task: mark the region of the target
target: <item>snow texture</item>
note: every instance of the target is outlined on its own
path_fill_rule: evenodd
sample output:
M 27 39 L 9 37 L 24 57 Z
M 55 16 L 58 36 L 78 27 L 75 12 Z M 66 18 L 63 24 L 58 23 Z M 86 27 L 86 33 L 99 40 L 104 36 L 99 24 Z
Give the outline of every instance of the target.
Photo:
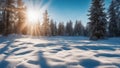
M 33 37 L 27 38 L 30 36 L 19 36 L 11 35 L 7 37 L 4 37 L 0 36 L 0 68 L 120 68 L 120 38 L 112 38 L 104 40 L 95 41 L 91 41 L 86 37 L 67 37 L 63 36 L 49 37 Z

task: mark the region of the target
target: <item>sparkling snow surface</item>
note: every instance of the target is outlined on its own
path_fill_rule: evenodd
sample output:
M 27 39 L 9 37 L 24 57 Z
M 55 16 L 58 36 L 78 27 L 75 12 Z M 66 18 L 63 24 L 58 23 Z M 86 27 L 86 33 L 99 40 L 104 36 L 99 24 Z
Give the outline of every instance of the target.
M 0 36 L 0 68 L 120 68 L 120 38 L 110 38 L 105 40 L 93 41 L 88 40 L 88 38 L 86 37 L 67 37 L 63 36 L 55 37 L 35 37 L 21 36 L 9 35 L 11 36 L 5 37 Z

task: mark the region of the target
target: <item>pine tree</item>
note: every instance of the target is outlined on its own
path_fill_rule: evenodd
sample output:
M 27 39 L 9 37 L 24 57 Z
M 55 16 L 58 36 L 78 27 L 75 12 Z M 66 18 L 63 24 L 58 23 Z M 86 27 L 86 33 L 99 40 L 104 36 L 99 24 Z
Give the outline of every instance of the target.
M 111 5 L 110 5 L 108 13 L 109 13 L 109 28 L 108 26 L 109 32 L 109 36 L 114 37 L 115 35 L 116 37 L 118 33 L 118 29 L 117 18 L 115 7 L 116 3 L 115 4 L 115 0 L 112 0 Z
M 90 36 L 90 27 L 88 22 L 85 29 L 85 36 Z
M 112 0 L 111 4 L 109 8 L 109 12 L 108 10 L 109 14 L 109 35 L 113 37 L 114 36 L 120 36 L 120 0 Z
M 83 36 L 84 34 L 84 27 L 81 22 L 82 21 L 76 21 L 74 28 L 74 35 L 77 36 Z
M 15 9 L 15 5 L 13 4 L 15 4 L 15 0 L 6 0 L 6 3 L 4 13 L 4 19 L 3 19 L 5 26 L 5 30 L 3 31 L 5 31 L 3 35 L 7 36 L 7 35 L 11 33 L 12 29 L 12 25 L 14 22 L 13 15 L 14 17 L 14 10 L 12 9 Z
M 73 24 L 71 20 L 66 24 L 66 30 L 65 31 L 67 32 L 65 32 L 67 36 L 72 36 L 73 34 L 73 25 L 71 24 Z
M 116 16 L 117 26 L 118 24 L 117 28 L 118 26 L 118 35 L 116 36 L 120 36 L 120 0 L 115 0 L 115 4 Z
M 42 30 L 42 35 L 45 36 L 50 36 L 51 34 L 50 25 L 48 15 L 47 9 L 43 15 L 45 17 L 43 17 Z
M 56 36 L 57 34 L 57 28 L 56 24 L 52 19 L 50 22 L 51 34 L 52 36 Z
M 92 40 L 96 40 L 105 38 L 106 34 L 106 23 L 107 25 L 106 15 L 104 11 L 105 10 L 104 6 L 103 2 L 104 4 L 104 0 L 92 0 L 92 5 L 90 9 L 90 12 L 89 17 L 90 15 L 89 19 L 90 19 L 89 25 L 90 29 L 90 39 Z
M 65 34 L 65 27 L 63 23 L 62 22 L 58 24 L 58 35 L 60 36 L 64 36 Z
M 17 19 L 16 28 L 17 28 L 16 32 L 19 34 L 26 34 L 27 32 L 27 26 L 25 24 L 26 15 L 25 17 L 26 6 L 25 8 L 24 4 L 22 0 L 17 0 L 17 10 L 18 8 L 17 12 L 17 16 L 16 14 L 18 21 Z
M 0 18 L 0 34 L 3 34 L 4 30 L 3 32 L 4 28 L 4 24 Z M 0 15 L 1 15 L 1 14 L 0 13 Z
M 3 34 L 4 30 L 4 24 L 3 20 L 4 10 L 0 10 L 0 34 Z M 3 0 L 0 0 L 0 8 L 4 8 L 5 4 L 3 4 L 7 1 Z

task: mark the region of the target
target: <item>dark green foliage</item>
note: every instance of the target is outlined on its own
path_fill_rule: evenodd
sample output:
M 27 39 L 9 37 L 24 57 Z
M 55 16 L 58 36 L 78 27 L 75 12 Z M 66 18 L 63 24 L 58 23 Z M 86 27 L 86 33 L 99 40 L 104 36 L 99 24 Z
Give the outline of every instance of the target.
M 52 20 L 51 19 L 50 24 L 51 34 L 52 36 L 56 36 L 57 34 L 57 28 L 56 23 Z
M 65 34 L 65 27 L 63 23 L 59 23 L 58 28 L 58 35 L 60 36 L 64 36 Z
M 117 36 L 118 32 L 118 28 L 117 25 L 118 27 L 117 23 L 117 19 L 116 21 L 117 17 L 115 8 L 115 4 L 116 4 L 114 0 L 112 0 L 111 4 L 109 8 L 109 12 L 108 10 L 109 14 L 109 28 L 108 26 L 109 32 L 109 36 L 113 37 Z
M 89 21 L 90 35 L 90 39 L 93 40 L 101 39 L 105 38 L 106 34 L 106 23 L 107 25 L 106 15 L 104 11 L 105 8 L 104 7 L 103 1 L 104 2 L 103 0 L 92 0 L 92 4 L 90 10 L 90 15 L 89 13 L 90 18 L 89 16 L 90 23 Z
M 72 23 L 73 25 L 72 21 L 68 21 L 70 22 L 67 22 L 65 32 L 67 36 L 73 36 L 73 27 Z
M 77 36 L 83 36 L 84 34 L 84 27 L 81 22 L 82 21 L 76 21 L 74 28 L 74 35 Z

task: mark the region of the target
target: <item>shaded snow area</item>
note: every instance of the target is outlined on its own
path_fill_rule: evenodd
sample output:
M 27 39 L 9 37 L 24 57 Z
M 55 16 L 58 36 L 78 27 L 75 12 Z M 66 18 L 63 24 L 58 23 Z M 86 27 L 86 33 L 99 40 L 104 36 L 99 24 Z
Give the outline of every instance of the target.
M 120 68 L 120 38 L 110 38 L 105 40 L 93 41 L 88 40 L 88 38 L 84 37 L 46 37 L 38 37 L 40 38 L 35 37 L 29 38 L 26 36 L 16 36 L 10 35 L 12 36 L 4 37 L 0 36 L 0 68 Z

